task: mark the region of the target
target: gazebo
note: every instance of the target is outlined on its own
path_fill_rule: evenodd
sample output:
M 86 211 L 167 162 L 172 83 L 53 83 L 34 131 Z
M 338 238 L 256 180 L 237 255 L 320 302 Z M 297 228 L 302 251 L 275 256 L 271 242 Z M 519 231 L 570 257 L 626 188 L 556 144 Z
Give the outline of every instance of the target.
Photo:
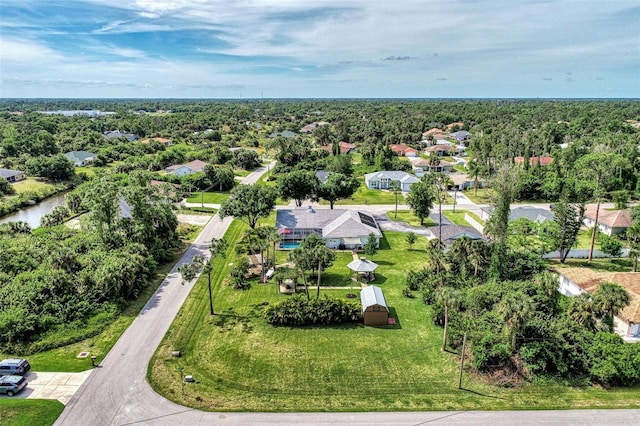
M 367 282 L 373 281 L 374 277 L 372 273 L 376 270 L 378 266 L 375 262 L 367 260 L 365 257 L 361 257 L 360 259 L 354 260 L 347 265 L 348 268 L 355 272 L 359 274 L 363 274 L 366 278 Z

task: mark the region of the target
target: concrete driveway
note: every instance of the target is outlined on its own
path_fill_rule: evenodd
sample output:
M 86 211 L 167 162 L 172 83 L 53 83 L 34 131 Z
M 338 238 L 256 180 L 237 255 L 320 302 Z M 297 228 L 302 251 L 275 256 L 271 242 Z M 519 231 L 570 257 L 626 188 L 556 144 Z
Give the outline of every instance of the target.
M 91 374 L 92 370 L 88 370 L 83 372 L 77 373 L 43 372 L 30 372 L 25 376 L 28 383 L 27 387 L 21 392 L 13 397 L 23 399 L 55 399 L 66 405 L 87 378 Z M 0 398 L 9 398 L 3 394 Z

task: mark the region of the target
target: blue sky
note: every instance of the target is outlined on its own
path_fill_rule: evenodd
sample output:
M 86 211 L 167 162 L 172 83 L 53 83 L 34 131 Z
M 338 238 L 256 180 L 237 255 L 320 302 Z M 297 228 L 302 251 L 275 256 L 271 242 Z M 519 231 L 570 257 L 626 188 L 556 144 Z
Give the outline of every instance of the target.
M 184 98 L 334 98 L 383 97 L 465 98 L 502 97 L 550 98 L 640 98 L 640 2 L 636 0 L 445 0 L 335 0 L 2 0 L 0 19 L 0 97 L 75 97 Z

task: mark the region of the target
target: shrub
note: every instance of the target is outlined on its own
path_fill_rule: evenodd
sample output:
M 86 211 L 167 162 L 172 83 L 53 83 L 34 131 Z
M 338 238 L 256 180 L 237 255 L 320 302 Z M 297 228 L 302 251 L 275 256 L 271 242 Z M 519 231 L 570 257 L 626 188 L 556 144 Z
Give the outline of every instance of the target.
M 308 300 L 300 295 L 296 295 L 290 299 L 284 301 L 276 305 L 267 307 L 265 314 L 265 318 L 268 323 L 273 325 L 294 326 L 300 326 L 317 324 L 324 325 L 354 322 L 358 322 L 362 320 L 361 308 L 360 304 L 330 297 L 326 297 L 319 299 Z

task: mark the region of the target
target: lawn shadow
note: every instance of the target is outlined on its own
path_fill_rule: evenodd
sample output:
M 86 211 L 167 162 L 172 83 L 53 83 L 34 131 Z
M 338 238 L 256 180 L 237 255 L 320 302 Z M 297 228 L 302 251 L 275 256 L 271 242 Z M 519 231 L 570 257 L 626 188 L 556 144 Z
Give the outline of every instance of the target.
M 226 311 L 222 313 L 217 313 L 209 319 L 209 324 L 219 327 L 219 332 L 225 332 L 229 331 L 237 326 L 241 326 L 241 331 L 248 334 L 253 332 L 254 327 L 249 316 L 240 315 L 235 313 L 232 311 Z
M 378 285 L 383 284 L 387 281 L 387 277 L 384 275 L 376 272 L 375 275 L 375 279 L 367 284 L 371 285 Z
M 490 395 L 473 390 L 462 387 L 459 390 L 474 394 L 485 397 L 495 399 L 505 399 L 498 396 L 492 395 Z
M 395 324 L 389 324 L 383 327 L 390 330 L 397 330 L 402 329 L 402 325 L 396 309 L 393 307 L 389 307 L 389 316 L 390 320 L 391 318 L 395 319 Z

